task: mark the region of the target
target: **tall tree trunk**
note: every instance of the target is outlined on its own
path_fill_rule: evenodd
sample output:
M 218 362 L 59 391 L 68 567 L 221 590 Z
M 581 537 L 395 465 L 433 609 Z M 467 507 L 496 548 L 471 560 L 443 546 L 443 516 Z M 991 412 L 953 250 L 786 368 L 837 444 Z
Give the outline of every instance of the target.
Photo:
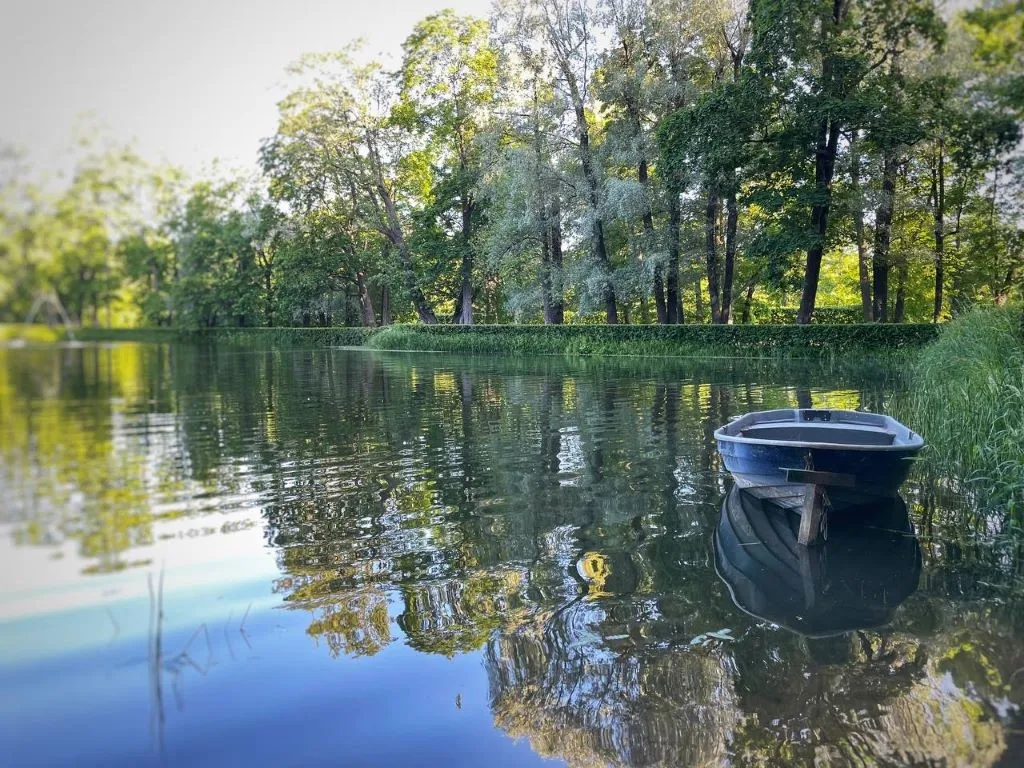
M 722 289 L 722 301 L 720 311 L 720 323 L 725 324 L 732 324 L 733 287 L 734 277 L 738 215 L 736 189 L 731 186 L 726 198 L 726 228 L 725 251 L 725 262 Z
M 944 140 L 940 137 L 938 142 L 935 165 L 933 169 L 931 183 L 931 193 L 933 208 L 934 230 L 934 251 L 935 273 L 933 312 L 933 322 L 938 323 L 942 314 L 944 279 L 945 223 L 945 179 L 944 156 Z
M 592 236 L 595 259 L 602 278 L 602 298 L 605 306 L 606 320 L 607 324 L 618 324 L 618 317 L 614 287 L 612 282 L 611 265 L 606 245 L 603 221 L 600 210 L 600 186 L 594 166 L 590 145 L 589 126 L 582 98 L 573 93 L 579 145 L 579 153 L 583 174 L 587 187 L 588 200 L 592 219 Z
M 708 291 L 712 323 L 718 323 L 720 319 L 720 267 L 718 259 L 717 242 L 717 227 L 719 203 L 718 193 L 713 183 L 709 181 L 707 192 L 705 214 L 705 231 L 706 269 L 708 281 Z
M 394 199 L 385 180 L 381 162 L 373 136 L 367 132 L 367 144 L 375 175 L 374 192 L 383 206 L 385 222 L 380 225 L 380 231 L 398 251 L 407 290 L 420 321 L 425 324 L 432 325 L 437 323 L 437 318 L 418 284 L 415 272 L 411 251 L 403 235 L 401 223 Z
M 266 268 L 264 272 L 265 306 L 266 320 L 266 326 L 271 328 L 274 324 L 273 311 L 274 307 L 272 285 L 272 272 L 270 268 Z
M 695 278 L 694 284 L 695 294 L 695 309 L 696 317 L 695 322 L 703 322 L 704 315 L 703 292 L 701 284 L 701 278 L 699 274 Z
M 559 205 L 557 199 L 553 204 L 544 208 L 541 213 L 542 255 L 542 299 L 545 324 L 561 324 L 563 320 L 563 304 L 560 275 L 561 263 L 561 241 Z
M 797 318 L 798 324 L 809 324 L 813 316 L 831 205 L 831 190 L 840 133 L 840 123 L 836 117 L 825 112 L 819 125 L 815 156 L 815 190 L 816 194 L 811 213 L 811 227 L 814 240 L 807 252 L 805 272 L 800 305 Z M 821 42 L 824 55 L 822 60 L 821 81 L 825 87 L 822 96 L 824 101 L 840 96 L 832 91 L 841 79 L 834 76 L 838 55 L 830 51 L 834 31 L 842 21 L 848 5 L 848 0 L 833 0 L 830 12 L 822 16 L 820 30 Z
M 473 325 L 472 282 L 473 254 L 471 240 L 471 232 L 473 203 L 468 197 L 464 195 L 461 206 L 462 240 L 462 256 L 460 288 L 456 303 L 454 322 L 461 325 Z
M 860 160 L 859 143 L 856 130 L 850 143 L 851 161 L 851 183 L 854 199 L 853 215 L 856 244 L 858 255 L 858 272 L 863 319 L 866 323 L 874 320 L 870 268 L 870 258 L 865 237 L 864 217 L 862 191 L 860 184 Z
M 409 294 L 420 321 L 425 324 L 432 325 L 437 323 L 436 316 L 417 282 L 411 252 L 402 232 L 394 201 L 383 185 L 379 185 L 378 190 L 384 203 L 388 221 L 388 225 L 384 234 L 397 250 L 403 269 L 403 274 Z
M 750 282 L 747 286 L 745 300 L 741 320 L 742 324 L 749 324 L 751 321 L 751 311 L 752 301 L 756 286 L 756 282 Z
M 893 316 L 893 322 L 898 323 L 904 322 L 905 316 L 905 292 L 908 273 L 908 266 L 906 256 L 900 258 L 897 270 L 897 288 Z
M 543 317 L 545 324 L 554 324 L 553 315 L 553 304 L 551 258 L 549 231 L 546 220 L 546 211 L 542 208 L 540 217 L 541 227 L 541 284 Z
M 661 267 L 657 267 L 654 271 L 652 292 L 655 303 L 658 323 L 663 324 L 667 322 L 667 311 L 665 290 Z M 655 235 L 653 219 L 653 214 L 649 201 L 645 203 L 643 218 L 644 242 L 644 253 L 649 254 L 653 248 L 655 240 Z M 645 158 L 641 158 L 638 164 L 638 179 L 647 196 L 649 184 L 649 177 L 648 164 Z
M 898 166 L 895 148 L 885 150 L 883 157 L 882 194 L 875 213 L 875 232 L 873 260 L 873 298 L 874 320 L 884 323 L 888 321 L 888 303 L 889 255 Z
M 656 311 L 656 319 L 658 324 L 666 324 L 668 315 L 666 300 L 664 281 L 660 266 L 654 269 L 653 284 L 653 289 Z
M 1006 305 L 1008 301 L 1013 287 L 1016 282 L 1019 269 L 1017 264 L 1011 264 L 1006 270 L 1001 282 L 996 288 L 993 293 L 994 304 L 998 307 L 1002 307 Z
M 840 126 L 837 120 L 826 117 L 819 127 L 815 166 L 815 186 L 817 195 L 811 211 L 811 227 L 815 240 L 807 252 L 806 265 L 800 305 L 797 318 L 798 324 L 807 324 L 811 322 L 814 310 L 831 204 L 831 187 L 838 148 Z
M 387 285 L 383 285 L 381 291 L 381 316 L 380 325 L 384 326 L 391 325 L 392 321 L 390 290 Z
M 666 323 L 671 324 L 677 324 L 682 322 L 681 300 L 679 280 L 679 262 L 680 250 L 679 241 L 680 233 L 681 207 L 678 192 L 674 189 L 669 192 L 668 199 L 669 214 L 668 233 L 668 253 L 666 299 Z
M 376 317 L 364 272 L 359 271 L 357 275 L 358 296 L 360 304 L 362 325 L 365 327 L 374 327 L 376 324 Z
M 957 207 L 955 216 L 953 249 L 956 256 L 957 268 L 953 270 L 951 278 L 950 311 L 955 316 L 968 309 L 970 303 L 966 293 L 963 270 L 959 266 L 960 262 L 961 240 L 960 230 L 964 208 L 964 203 L 962 199 Z
M 551 325 L 560 326 L 565 320 L 565 302 L 562 292 L 562 205 L 556 194 L 552 199 L 548 211 L 547 242 L 549 247 L 551 291 Z

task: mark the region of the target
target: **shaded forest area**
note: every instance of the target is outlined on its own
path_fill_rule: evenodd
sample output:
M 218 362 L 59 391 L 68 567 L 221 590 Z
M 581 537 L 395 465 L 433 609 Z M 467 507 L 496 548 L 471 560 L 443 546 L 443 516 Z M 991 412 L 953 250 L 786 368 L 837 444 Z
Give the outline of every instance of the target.
M 1024 111 L 1024 2 L 989 3 L 954 15 L 924 0 L 497 0 L 488 20 L 442 12 L 420 21 L 408 37 L 397 69 L 369 60 L 357 46 L 304 57 L 290 69 L 291 92 L 280 102 L 278 130 L 261 146 L 258 174 L 193 180 L 177 169 L 151 166 L 130 149 L 95 141 L 85 147 L 71 182 L 57 194 L 43 192 L 14 150 L 0 157 L 0 321 L 22 321 L 44 296 L 62 304 L 74 323 L 179 327 L 381 325 L 402 321 L 476 323 L 812 322 L 855 322 L 940 321 L 974 304 L 1003 304 L 1020 294 L 1024 280 L 1024 172 L 1020 127 Z

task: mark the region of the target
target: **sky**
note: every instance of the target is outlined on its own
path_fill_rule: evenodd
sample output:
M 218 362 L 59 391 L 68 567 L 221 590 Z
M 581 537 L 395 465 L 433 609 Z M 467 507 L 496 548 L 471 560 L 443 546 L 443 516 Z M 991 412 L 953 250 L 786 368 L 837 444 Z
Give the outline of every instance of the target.
M 69 169 L 73 156 L 70 150 L 75 132 L 92 125 L 117 142 L 133 141 L 144 159 L 178 165 L 199 175 L 217 159 L 230 168 L 254 169 L 260 140 L 274 133 L 277 101 L 286 93 L 286 66 L 305 52 L 337 50 L 355 38 L 364 38 L 368 53 L 399 56 L 401 44 L 418 19 L 443 8 L 486 17 L 491 0 L 163 0 L 0 0 L 0 144 L 24 150 L 33 173 L 53 176 Z

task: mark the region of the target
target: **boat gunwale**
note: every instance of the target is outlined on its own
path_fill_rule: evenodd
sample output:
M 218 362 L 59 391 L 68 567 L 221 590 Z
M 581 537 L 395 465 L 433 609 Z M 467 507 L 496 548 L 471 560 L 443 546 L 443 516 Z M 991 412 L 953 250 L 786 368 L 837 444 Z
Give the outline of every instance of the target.
M 924 445 L 924 438 L 888 415 L 838 409 L 797 409 L 778 409 L 751 412 L 739 417 L 715 430 L 714 437 L 718 442 L 728 442 L 746 445 L 837 451 L 856 451 L 880 453 L 899 453 L 918 452 Z M 728 434 L 727 430 L 732 429 L 752 427 L 759 424 L 784 423 L 788 421 L 795 425 L 800 425 L 799 414 L 805 411 L 827 411 L 833 415 L 869 415 L 882 419 L 882 424 L 873 428 L 883 431 L 887 426 L 894 434 L 894 442 L 890 445 L 870 445 L 854 443 L 825 443 L 808 441 L 767 439 Z M 789 415 L 789 419 L 781 418 L 758 421 L 755 417 L 768 414 Z M 822 423 L 829 424 L 853 426 L 873 426 L 844 421 Z M 907 441 L 898 443 L 899 438 Z M 900 437 L 901 431 L 906 437 Z

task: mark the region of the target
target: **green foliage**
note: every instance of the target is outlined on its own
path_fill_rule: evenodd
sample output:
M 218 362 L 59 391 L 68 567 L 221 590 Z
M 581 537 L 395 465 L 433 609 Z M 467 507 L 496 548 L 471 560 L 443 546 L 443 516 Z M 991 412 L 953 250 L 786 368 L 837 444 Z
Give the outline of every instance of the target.
M 360 346 L 366 343 L 374 329 L 357 327 L 316 327 L 306 328 L 284 327 L 273 328 L 249 328 L 203 329 L 187 336 L 189 340 L 229 343 L 233 345 L 263 347 L 341 347 Z
M 816 304 L 846 307 L 866 296 L 874 314 L 897 322 L 942 321 L 975 305 L 1000 305 L 1019 298 L 1024 282 L 1024 173 L 1019 156 L 1023 55 L 1020 0 L 991 3 L 944 20 L 930 0 L 757 0 L 745 7 L 722 0 L 657 4 L 640 0 L 502 0 L 487 21 L 442 10 L 418 22 L 406 39 L 397 71 L 364 59 L 354 43 L 337 52 L 305 55 L 292 67 L 276 130 L 260 149 L 261 178 L 185 179 L 180 171 L 150 167 L 127 148 L 87 141 L 66 187 L 49 194 L 31 184 L 18 154 L 0 150 L 0 321 L 21 322 L 36 308 L 50 322 L 63 306 L 74 325 L 209 327 L 377 325 L 410 321 L 591 323 L 615 317 L 625 324 L 708 320 L 788 323 L 794 290 L 813 291 Z M 812 323 L 850 323 L 856 314 L 820 308 Z
M 863 314 L 861 307 L 817 307 L 811 323 L 829 325 L 846 325 L 859 324 L 863 322 Z M 787 324 L 796 322 L 797 308 L 787 308 L 779 307 L 770 309 L 764 322 L 768 324 Z
M 912 408 L 916 427 L 929 443 L 927 462 L 938 473 L 971 478 L 986 506 L 1006 509 L 1020 526 L 1024 509 L 1024 311 L 1019 307 L 976 310 L 956 319 L 943 329 L 938 341 L 924 349 L 914 370 Z
M 65 340 L 64 329 L 60 326 L 50 326 L 38 323 L 34 324 L 10 323 L 0 323 L 0 342 L 52 343 Z

